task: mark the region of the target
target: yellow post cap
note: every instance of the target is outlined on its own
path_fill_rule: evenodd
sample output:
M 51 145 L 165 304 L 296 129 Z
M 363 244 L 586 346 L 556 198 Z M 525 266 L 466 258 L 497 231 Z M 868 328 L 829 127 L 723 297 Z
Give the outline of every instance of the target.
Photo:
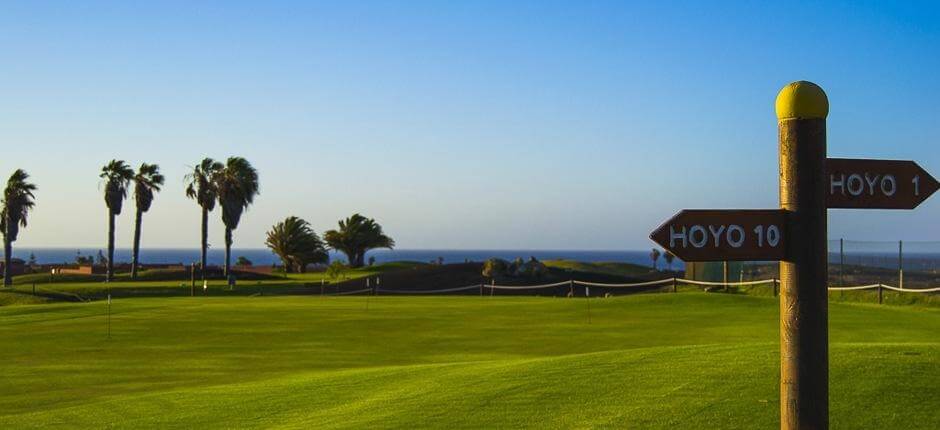
M 776 99 L 775 109 L 778 120 L 791 119 L 824 119 L 828 116 L 829 106 L 828 99 L 822 88 L 812 82 L 804 81 L 796 81 L 785 86 L 779 93 Z

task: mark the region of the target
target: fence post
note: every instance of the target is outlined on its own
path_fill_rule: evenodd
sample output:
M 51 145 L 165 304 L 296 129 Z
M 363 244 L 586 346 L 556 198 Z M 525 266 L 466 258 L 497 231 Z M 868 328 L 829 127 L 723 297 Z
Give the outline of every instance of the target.
M 773 284 L 773 296 L 776 297 L 778 296 L 778 282 L 777 278 L 773 278 L 772 280 Z
M 878 298 L 879 304 L 883 304 L 883 289 L 882 284 L 879 284 L 878 287 Z
M 480 288 L 479 293 L 480 291 L 480 297 L 483 297 L 484 295 L 484 284 L 482 281 L 480 284 Z
M 573 288 L 573 280 L 569 280 L 569 297 L 573 298 L 574 297 Z
M 191 297 L 194 297 L 195 293 L 195 263 L 191 263 Z
M 898 267 L 899 279 L 899 288 L 902 289 L 904 288 L 903 265 L 903 241 L 899 241 L 899 249 L 898 253 L 899 257 Z
M 727 260 L 723 262 L 723 275 L 724 291 L 728 293 L 729 287 L 728 288 L 729 277 L 729 267 L 728 262 Z
M 674 282 L 672 284 L 673 288 L 673 293 L 677 293 L 677 284 L 678 282 L 676 277 L 673 277 L 672 281 Z

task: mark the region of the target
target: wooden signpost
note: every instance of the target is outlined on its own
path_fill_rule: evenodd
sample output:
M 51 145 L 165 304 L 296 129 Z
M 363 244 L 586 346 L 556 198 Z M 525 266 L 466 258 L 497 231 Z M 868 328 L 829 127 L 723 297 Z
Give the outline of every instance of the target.
M 821 88 L 810 82 L 798 81 L 783 87 L 776 100 L 776 111 L 778 120 L 780 209 L 754 210 L 683 210 L 653 232 L 651 239 L 684 261 L 778 260 L 780 267 L 780 330 L 781 357 L 780 408 L 782 429 L 828 429 L 828 291 L 827 208 L 913 209 L 940 188 L 940 183 L 915 163 L 910 161 L 826 158 L 826 119 L 829 109 L 827 96 Z

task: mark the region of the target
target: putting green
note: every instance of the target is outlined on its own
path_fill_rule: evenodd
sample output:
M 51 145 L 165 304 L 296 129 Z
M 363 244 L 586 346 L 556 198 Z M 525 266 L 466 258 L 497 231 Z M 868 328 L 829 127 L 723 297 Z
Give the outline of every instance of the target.
M 523 297 L 292 297 L 160 298 L 115 300 L 112 306 L 112 337 L 108 340 L 106 302 L 0 307 L 0 428 L 61 427 L 116 427 L 441 428 L 765 428 L 778 426 L 778 303 L 771 298 L 720 294 L 683 293 L 638 295 L 608 299 L 574 299 Z M 850 304 L 831 304 L 831 421 L 834 428 L 940 428 L 940 411 L 934 406 L 940 397 L 940 311 L 936 308 Z

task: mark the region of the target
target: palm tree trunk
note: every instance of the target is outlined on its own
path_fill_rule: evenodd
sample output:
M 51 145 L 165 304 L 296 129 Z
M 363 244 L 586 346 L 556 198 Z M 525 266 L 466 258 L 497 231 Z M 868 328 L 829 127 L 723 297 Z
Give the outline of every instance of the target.
M 139 260 L 139 253 L 141 233 L 142 215 L 142 211 L 138 209 L 136 212 L 135 227 L 134 240 L 133 244 L 133 248 L 132 271 L 131 276 L 133 280 L 137 279 Z
M 12 272 L 11 268 L 12 254 L 12 242 L 6 238 L 10 236 L 8 234 L 4 234 L 4 262 L 3 285 L 6 286 L 12 286 Z
M 203 282 L 207 278 L 206 274 L 207 270 L 207 259 L 208 237 L 208 210 L 203 206 L 202 213 L 201 236 L 201 264 L 200 268 Z
M 225 267 L 224 274 L 227 279 L 230 274 L 230 269 L 231 265 L 230 260 L 231 255 L 232 235 L 232 230 L 226 226 L 225 233 Z
M 109 218 L 108 241 L 108 253 L 106 265 L 107 268 L 106 273 L 106 281 L 110 283 L 113 279 L 113 264 L 115 232 L 115 213 L 109 209 Z
M 353 268 L 358 267 L 356 266 L 357 258 L 357 252 L 353 250 L 349 249 L 343 251 L 345 255 L 346 254 L 348 261 L 348 265 Z

